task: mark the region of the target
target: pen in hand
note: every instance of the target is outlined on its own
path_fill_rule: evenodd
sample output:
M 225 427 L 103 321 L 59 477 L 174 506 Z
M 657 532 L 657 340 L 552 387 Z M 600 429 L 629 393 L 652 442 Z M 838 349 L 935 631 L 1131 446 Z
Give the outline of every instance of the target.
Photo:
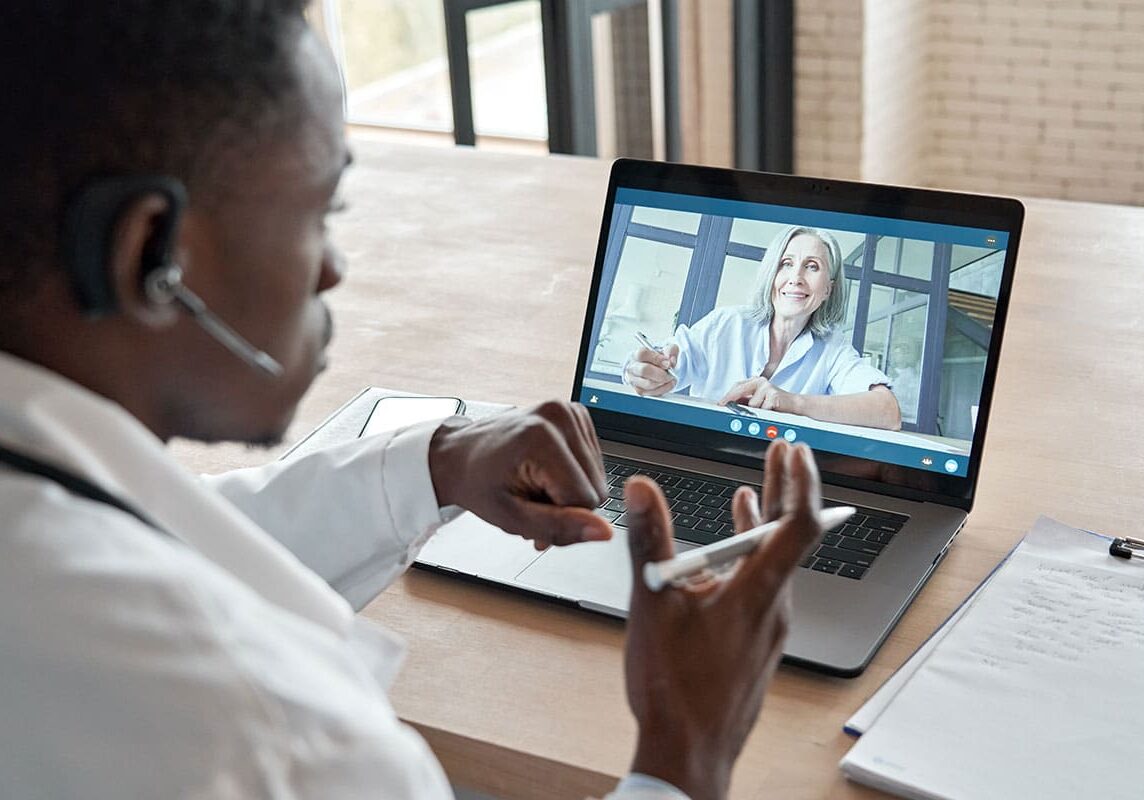
M 723 540 L 684 552 L 668 560 L 644 564 L 644 582 L 651 591 L 658 592 L 667 585 L 691 577 L 705 569 L 722 567 L 754 550 L 760 542 L 780 526 L 781 521 L 775 520 L 739 534 L 732 535 Z M 841 506 L 823 509 L 817 516 L 820 527 L 826 532 L 848 520 L 857 510 L 851 506 Z
M 646 335 L 637 330 L 634 335 L 638 342 L 644 347 L 662 355 L 664 353 L 660 348 L 653 345 Z M 671 379 L 678 381 L 678 377 L 674 371 L 669 367 L 665 367 L 664 370 Z

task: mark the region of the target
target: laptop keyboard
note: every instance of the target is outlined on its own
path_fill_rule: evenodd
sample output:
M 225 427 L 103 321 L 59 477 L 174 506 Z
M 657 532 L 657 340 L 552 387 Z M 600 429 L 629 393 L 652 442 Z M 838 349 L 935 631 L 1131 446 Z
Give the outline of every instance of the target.
M 702 475 L 605 456 L 604 463 L 608 485 L 608 497 L 596 512 L 618 527 L 628 527 L 628 522 L 623 497 L 623 484 L 633 474 L 647 475 L 658 483 L 667 499 L 673 520 L 675 538 L 702 545 L 718 541 L 734 533 L 731 499 L 739 485 Z M 857 513 L 844 524 L 826 532 L 818 548 L 802 563 L 802 567 L 859 581 L 868 571 L 876 558 L 908 520 L 908 516 L 858 506 Z M 825 506 L 841 505 L 824 499 Z

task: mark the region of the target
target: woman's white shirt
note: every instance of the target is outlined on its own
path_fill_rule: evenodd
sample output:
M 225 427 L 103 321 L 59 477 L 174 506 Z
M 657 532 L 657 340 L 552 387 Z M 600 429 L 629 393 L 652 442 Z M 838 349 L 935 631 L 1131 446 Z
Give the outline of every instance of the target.
M 675 391 L 685 391 L 691 396 L 718 401 L 738 382 L 761 375 L 770 358 L 769 325 L 752 318 L 749 305 L 716 308 L 692 326 L 679 325 L 672 340 L 680 349 L 676 371 L 678 381 Z M 836 330 L 825 336 L 817 336 L 805 329 L 790 346 L 769 380 L 776 387 L 795 394 L 835 395 L 865 392 L 878 383 L 890 387 L 890 380 L 884 373 L 863 361 L 844 332 Z
M 79 497 L 44 479 L 0 468 L 0 779 L 1 797 L 328 798 L 447 798 L 452 791 L 435 757 L 417 733 L 399 721 L 384 694 L 405 653 L 398 638 L 352 614 L 401 573 L 441 521 L 427 465 L 432 425 L 350 443 L 285 462 L 202 480 L 180 467 L 149 432 L 119 407 L 47 371 L 0 353 L 0 443 L 83 476 L 143 512 L 171 535 L 164 535 L 122 511 Z M 680 798 L 669 786 L 648 796 L 644 785 L 630 795 Z

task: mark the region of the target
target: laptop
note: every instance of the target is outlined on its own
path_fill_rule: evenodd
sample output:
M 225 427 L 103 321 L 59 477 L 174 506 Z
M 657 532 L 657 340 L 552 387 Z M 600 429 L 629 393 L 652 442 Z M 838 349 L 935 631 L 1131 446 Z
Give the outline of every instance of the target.
M 761 485 L 763 453 L 778 438 L 811 446 L 822 477 L 825 503 L 858 506 L 858 515 L 830 532 L 794 576 L 793 619 L 784 651 L 786 661 L 841 676 L 858 676 L 946 553 L 971 509 L 980 469 L 1024 209 L 1011 199 L 623 159 L 611 173 L 571 397 L 589 409 L 605 454 L 610 496 L 599 510 L 615 527 L 612 541 L 537 551 L 467 513 L 441 529 L 416 559 L 422 567 L 534 594 L 614 617 L 626 617 L 630 582 L 622 488 L 627 476 L 641 472 L 657 479 L 671 503 L 677 551 L 732 535 L 729 500 L 737 485 Z M 834 312 L 822 300 L 819 332 L 795 339 L 778 365 L 767 364 L 768 321 L 819 300 L 808 276 L 815 270 L 833 270 Z M 767 375 L 771 384 L 813 398 L 806 414 L 767 410 L 750 397 L 721 405 L 730 383 Z M 624 371 L 647 343 L 657 350 L 681 349 L 671 384 L 638 394 Z M 797 262 L 805 280 L 779 295 L 765 273 L 789 269 Z M 840 412 L 837 397 L 863 393 L 862 413 Z M 769 294 L 771 317 L 757 311 Z

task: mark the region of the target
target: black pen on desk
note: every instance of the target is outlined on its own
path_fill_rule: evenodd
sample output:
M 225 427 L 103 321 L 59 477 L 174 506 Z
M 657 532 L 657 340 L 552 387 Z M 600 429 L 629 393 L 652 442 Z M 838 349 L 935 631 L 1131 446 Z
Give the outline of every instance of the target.
M 646 335 L 639 331 L 636 331 L 634 335 L 638 342 L 643 346 L 648 349 L 663 355 L 663 351 L 660 348 L 653 345 Z M 673 380 L 678 380 L 676 373 L 669 367 L 663 369 Z

